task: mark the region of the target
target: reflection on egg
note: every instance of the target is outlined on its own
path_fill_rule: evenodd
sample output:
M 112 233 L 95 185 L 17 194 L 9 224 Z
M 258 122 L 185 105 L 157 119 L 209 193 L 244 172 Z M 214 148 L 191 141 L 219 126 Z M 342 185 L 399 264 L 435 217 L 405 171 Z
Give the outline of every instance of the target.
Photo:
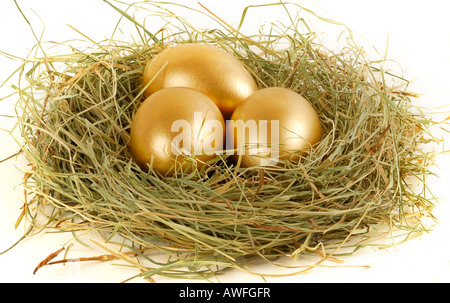
M 167 48 L 149 61 L 144 72 L 143 79 L 143 85 L 147 86 L 144 95 L 147 97 L 153 93 L 161 89 L 171 87 L 187 87 L 195 89 L 205 94 L 214 101 L 219 108 L 226 119 L 230 118 L 237 105 L 253 93 L 257 88 L 256 84 L 251 75 L 239 60 L 231 55 L 217 48 L 205 45 L 191 43 L 189 44 L 182 44 Z
M 178 163 L 184 171 L 189 171 L 195 166 L 201 168 L 205 162 L 216 157 L 215 152 L 222 151 L 225 126 L 222 114 L 214 102 L 205 95 L 193 89 L 176 87 L 159 90 L 146 99 L 139 107 L 132 121 L 130 146 L 134 159 L 141 168 L 146 172 L 151 164 L 153 169 L 163 175 L 172 175 L 176 171 L 180 171 L 174 166 Z
M 286 88 L 268 88 L 257 91 L 237 107 L 231 118 L 231 122 L 227 126 L 227 139 L 234 142 L 227 142 L 227 146 L 233 146 L 241 157 L 241 166 L 246 167 L 265 165 L 274 165 L 278 163 L 278 159 L 298 161 L 299 157 L 299 151 L 305 151 L 320 140 L 323 132 L 319 117 L 310 103 L 298 93 Z

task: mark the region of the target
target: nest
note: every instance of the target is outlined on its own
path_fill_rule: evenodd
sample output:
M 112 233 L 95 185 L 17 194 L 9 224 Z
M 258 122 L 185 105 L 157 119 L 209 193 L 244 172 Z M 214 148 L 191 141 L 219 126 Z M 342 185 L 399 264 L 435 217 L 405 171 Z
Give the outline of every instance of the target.
M 407 80 L 383 70 L 383 60 L 372 63 L 347 30 L 347 44 L 338 51 L 327 49 L 302 18 L 294 18 L 289 26 L 271 24 L 269 29 L 247 37 L 210 13 L 206 14 L 219 25 L 217 29 L 199 30 L 164 7 L 153 3 L 141 4 L 140 8 L 174 20 L 183 26 L 169 25 L 152 34 L 126 12 L 111 4 L 126 19 L 133 22 L 142 40 L 138 42 L 111 40 L 96 42 L 88 41 L 85 47 L 75 47 L 70 42 L 51 46 L 58 47 L 58 55 L 44 55 L 24 63 L 21 69 L 27 81 L 18 88 L 19 96 L 17 110 L 23 143 L 21 149 L 31 167 L 25 178 L 28 196 L 23 213 L 35 230 L 37 218 L 47 212 L 44 228 L 77 233 L 96 231 L 105 235 L 105 245 L 117 237 L 125 239 L 122 249 L 151 264 L 139 263 L 140 276 L 147 278 L 163 275 L 178 277 L 205 277 L 232 268 L 243 268 L 254 258 L 272 262 L 282 255 L 296 259 L 307 253 L 320 254 L 321 262 L 342 252 L 352 252 L 396 230 L 404 231 L 407 237 L 425 230 L 421 219 L 432 214 L 433 202 L 421 193 L 433 159 L 422 147 L 431 141 L 427 130 L 431 120 L 412 104 Z M 318 112 L 324 128 L 324 138 L 298 163 L 287 163 L 282 167 L 268 170 L 261 167 L 243 168 L 221 155 L 197 171 L 177 177 L 163 177 L 153 172 L 143 172 L 133 160 L 128 145 L 132 119 L 143 98 L 142 75 L 146 62 L 170 45 L 182 43 L 200 43 L 218 47 L 238 58 L 252 74 L 259 87 L 287 87 L 307 98 Z M 165 262 L 155 262 L 155 251 L 168 257 Z M 43 48 L 48 45 L 40 41 L 37 47 Z

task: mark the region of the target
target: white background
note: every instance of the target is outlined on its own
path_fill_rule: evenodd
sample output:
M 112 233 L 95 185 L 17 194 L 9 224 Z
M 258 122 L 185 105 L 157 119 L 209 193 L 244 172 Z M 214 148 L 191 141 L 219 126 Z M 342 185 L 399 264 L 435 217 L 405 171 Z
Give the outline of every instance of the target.
M 400 64 L 407 79 L 413 80 L 409 89 L 421 95 L 415 102 L 421 105 L 431 108 L 449 104 L 450 36 L 446 1 L 392 1 L 322 0 L 318 1 L 301 1 L 302 5 L 321 15 L 344 23 L 357 33 L 357 38 L 374 57 L 384 55 L 389 36 L 387 56 Z M 450 282 L 450 239 L 448 235 L 450 214 L 448 194 L 450 164 L 442 156 L 439 160 L 439 178 L 430 181 L 431 190 L 443 199 L 434 212 L 440 222 L 434 231 L 397 247 L 386 250 L 365 249 L 348 258 L 343 258 L 345 263 L 332 268 L 318 268 L 307 274 L 266 280 L 275 282 Z M 32 274 L 34 267 L 51 252 L 55 251 L 71 239 L 71 235 L 40 234 L 23 242 L 8 252 L 0 256 L 0 282 L 119 282 L 137 274 L 136 270 L 107 263 L 86 263 L 42 268 L 36 275 Z M 70 0 L 48 1 L 18 0 L 20 7 L 32 25 L 37 35 L 41 35 L 45 26 L 42 40 L 59 42 L 82 37 L 66 24 L 71 25 L 92 39 L 97 41 L 109 38 L 120 17 L 107 3 L 100 0 Z M 6 249 L 24 233 L 24 225 L 14 230 L 14 224 L 20 212 L 23 201 L 23 190 L 19 187 L 23 174 L 19 169 L 24 167 L 24 162 L 19 159 L 0 163 L 0 251 Z M 0 1 L 0 51 L 20 57 L 26 57 L 35 40 L 28 25 L 19 12 L 13 1 Z M 234 27 L 238 26 L 242 10 L 246 5 L 268 3 L 273 1 L 220 1 L 202 0 L 203 4 Z M 264 22 L 288 21 L 282 7 L 249 9 L 244 26 L 246 31 L 251 34 Z M 17 146 L 6 131 L 0 129 L 0 159 L 6 158 L 17 151 Z M 90 256 L 107 253 L 93 244 L 86 248 L 76 243 L 69 253 L 70 257 Z M 260 277 L 240 272 L 231 272 L 220 277 L 220 281 L 263 282 Z M 5 80 L 18 66 L 19 62 L 0 56 L 0 81 Z M 0 115 L 14 115 L 14 99 L 10 98 L 0 102 Z M 323 27 L 323 36 L 330 45 L 336 42 L 337 37 L 330 27 Z M 0 117 L 0 128 L 8 130 L 14 125 L 15 119 Z M 269 272 L 284 273 L 290 270 L 275 269 L 260 265 L 255 269 Z M 189 21 L 201 27 L 214 24 L 197 18 Z M 322 23 L 305 13 L 306 18 L 320 30 Z M 203 10 L 196 1 L 177 1 L 185 4 Z M 8 83 L 0 90 L 0 97 L 11 92 Z M 124 36 L 128 36 L 127 29 L 125 20 L 121 26 Z M 156 281 L 176 281 L 162 278 Z M 379 53 L 375 52 L 371 45 L 375 46 Z M 366 268 L 358 265 L 371 266 Z

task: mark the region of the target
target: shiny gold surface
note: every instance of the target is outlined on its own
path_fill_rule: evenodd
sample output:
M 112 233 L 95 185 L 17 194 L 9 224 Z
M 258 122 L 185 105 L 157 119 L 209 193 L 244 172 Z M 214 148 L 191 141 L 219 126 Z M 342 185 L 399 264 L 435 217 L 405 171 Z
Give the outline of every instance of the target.
M 169 175 L 173 174 L 176 155 L 172 151 L 171 145 L 174 139 L 183 129 L 173 132 L 172 127 L 173 123 L 178 120 L 187 121 L 193 134 L 194 120 L 194 112 L 202 113 L 203 122 L 210 120 L 215 120 L 219 121 L 222 127 L 221 136 L 222 140 L 213 146 L 215 151 L 221 151 L 223 148 L 223 139 L 225 128 L 224 120 L 220 111 L 213 101 L 205 95 L 195 90 L 188 88 L 167 88 L 154 93 L 143 102 L 138 109 L 132 121 L 130 146 L 134 159 L 143 170 L 148 170 L 148 164 L 153 162 L 153 168 L 163 175 Z M 196 158 L 195 165 L 201 167 L 203 163 L 215 157 L 215 155 L 199 154 Z M 200 141 L 211 135 L 211 131 L 209 131 L 201 124 L 200 129 L 197 129 L 198 137 Z M 185 169 L 192 165 L 192 161 L 190 163 L 186 163 L 182 166 Z M 192 134 L 191 147 L 195 146 L 194 137 Z M 182 160 L 183 155 L 179 155 L 177 160 Z M 189 151 L 193 154 L 194 150 Z
M 317 114 L 312 106 L 305 98 L 291 90 L 283 88 L 268 88 L 257 91 L 237 107 L 231 118 L 232 121 L 240 120 L 245 121 L 254 120 L 257 122 L 261 120 L 279 120 L 279 155 L 281 159 L 290 159 L 294 161 L 298 161 L 298 157 L 293 156 L 292 152 L 303 151 L 309 148 L 320 140 L 323 132 L 320 121 Z M 265 157 L 261 157 L 257 155 L 250 155 L 247 151 L 242 157 L 242 166 L 247 167 L 261 165 Z M 245 138 L 246 147 L 250 146 L 258 141 L 258 134 L 252 136 L 251 132 L 247 132 Z M 226 133 L 234 132 L 234 148 L 238 148 L 237 143 L 238 134 L 236 128 L 232 129 L 229 127 Z M 277 135 L 271 133 L 270 121 L 268 123 L 267 130 L 269 143 L 273 135 Z
M 240 61 L 231 55 L 217 48 L 210 46 L 198 44 L 183 44 L 167 48 L 148 62 L 143 77 L 143 86 L 151 83 L 146 89 L 144 95 L 147 97 L 153 93 L 161 89 L 171 87 L 189 87 L 204 93 L 214 101 L 222 112 L 226 120 L 230 118 L 235 108 L 239 104 L 257 89 L 255 81 Z

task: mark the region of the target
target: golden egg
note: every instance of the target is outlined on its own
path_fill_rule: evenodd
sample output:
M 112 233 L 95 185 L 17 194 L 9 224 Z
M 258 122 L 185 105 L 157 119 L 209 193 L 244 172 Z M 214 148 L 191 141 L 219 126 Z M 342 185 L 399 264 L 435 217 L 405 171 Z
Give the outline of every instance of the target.
M 193 89 L 177 87 L 163 89 L 151 95 L 140 105 L 133 118 L 130 135 L 130 147 L 135 161 L 143 170 L 148 171 L 150 164 L 153 169 L 163 175 L 172 175 L 181 168 L 185 171 L 189 171 L 196 166 L 201 168 L 205 162 L 217 156 L 216 152 L 223 150 L 223 142 L 225 126 L 222 114 L 216 105 L 208 96 Z
M 144 96 L 147 97 L 161 89 L 171 87 L 189 87 L 197 90 L 205 94 L 215 102 L 224 115 L 225 119 L 230 118 L 237 105 L 253 93 L 257 88 L 256 84 L 251 75 L 239 60 L 231 55 L 215 47 L 198 44 L 191 43 L 173 46 L 166 49 L 149 61 L 144 72 L 143 79 L 143 86 L 149 85 L 145 88 Z
M 303 97 L 290 89 L 282 88 L 266 88 L 258 91 L 253 94 L 237 107 L 227 127 L 227 147 L 236 148 L 235 157 L 241 157 L 241 166 L 246 167 L 265 165 L 279 165 L 279 159 L 285 160 L 298 161 L 300 155 L 321 139 L 323 131 L 318 115 L 310 103 Z

